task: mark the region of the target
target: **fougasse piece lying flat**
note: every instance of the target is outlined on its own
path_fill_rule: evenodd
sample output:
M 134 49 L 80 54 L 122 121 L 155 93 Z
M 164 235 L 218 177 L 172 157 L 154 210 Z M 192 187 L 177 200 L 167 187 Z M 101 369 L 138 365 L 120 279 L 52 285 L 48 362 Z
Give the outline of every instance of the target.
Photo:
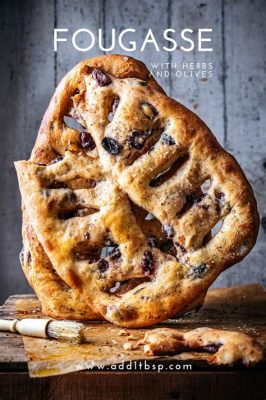
M 214 329 L 206 327 L 202 327 L 186 332 L 168 328 L 160 328 L 148 331 L 145 335 L 143 342 L 144 346 L 144 350 L 147 355 L 171 355 L 187 351 L 203 351 L 211 354 L 207 357 L 208 364 L 225 365 L 231 365 L 237 362 L 241 362 L 247 366 L 251 366 L 257 363 L 263 359 L 263 350 L 261 346 L 255 339 L 248 335 L 241 332 Z
M 141 62 L 129 57 L 110 55 L 83 61 L 70 71 L 60 83 L 45 114 L 29 161 L 18 161 L 16 165 L 23 206 L 23 248 L 21 261 L 25 274 L 40 299 L 44 313 L 53 317 L 82 320 L 103 319 L 124 327 L 145 327 L 200 306 L 208 288 L 222 271 L 239 261 L 250 251 L 256 240 L 258 229 L 258 215 L 253 192 L 236 160 L 224 150 L 204 123 L 192 112 L 166 95 Z M 224 221 L 220 230 L 212 239 L 211 230 L 220 221 Z M 74 119 L 75 127 L 68 126 L 66 117 Z

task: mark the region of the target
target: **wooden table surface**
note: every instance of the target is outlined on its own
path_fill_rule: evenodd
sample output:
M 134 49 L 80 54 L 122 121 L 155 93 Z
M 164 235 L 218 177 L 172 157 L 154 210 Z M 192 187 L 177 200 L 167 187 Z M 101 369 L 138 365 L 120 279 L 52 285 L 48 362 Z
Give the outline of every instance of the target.
M 266 360 L 252 368 L 248 369 L 239 365 L 232 367 L 209 367 L 205 361 L 192 360 L 192 371 L 182 370 L 183 363 L 178 360 L 171 359 L 166 361 L 159 360 L 149 360 L 150 365 L 163 365 L 164 370 L 160 372 L 147 370 L 143 371 L 124 371 L 97 370 L 83 371 L 57 376 L 42 378 L 29 378 L 22 337 L 15 334 L 1 332 L 0 337 L 0 400 L 34 399 L 58 399 L 71 400 L 82 399 L 135 400 L 141 399 L 150 400 L 168 399 L 193 400 L 210 399 L 265 400 L 266 396 Z M 260 285 L 248 285 L 235 288 L 210 290 L 203 307 L 197 314 L 191 315 L 180 320 L 181 330 L 185 327 L 192 329 L 198 326 L 208 326 L 239 330 L 252 334 L 265 348 L 266 344 L 266 329 L 265 325 L 266 307 L 266 294 Z M 0 317 L 8 319 L 15 317 L 14 302 L 19 299 L 28 298 L 28 295 L 11 297 L 0 309 Z M 175 371 L 169 371 L 169 364 L 180 365 L 181 370 Z

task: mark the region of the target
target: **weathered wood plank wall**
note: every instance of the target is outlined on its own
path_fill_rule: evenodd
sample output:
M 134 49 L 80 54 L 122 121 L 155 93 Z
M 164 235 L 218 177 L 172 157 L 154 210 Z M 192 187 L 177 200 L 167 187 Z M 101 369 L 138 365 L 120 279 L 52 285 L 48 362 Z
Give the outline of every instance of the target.
M 0 199 L 0 212 L 1 216 L 0 229 L 0 299 L 1 303 L 10 293 L 30 291 L 29 287 L 21 271 L 18 259 L 21 246 L 21 224 L 20 197 L 13 162 L 19 159 L 25 159 L 29 156 L 40 121 L 41 117 L 54 88 L 54 56 L 47 27 L 54 27 L 54 5 L 53 0 L 48 0 L 37 2 L 32 0 L 23 2 L 16 1 L 8 2 L 1 2 L 0 18 L 1 22 L 0 52 L 1 56 L 0 69 L 1 82 L 0 99 L 1 140 L 0 153 L 1 164 L 0 181 L 1 194 Z
M 254 190 L 258 203 L 261 219 L 266 215 L 266 127 L 266 115 L 265 111 L 266 101 L 266 47 L 265 43 L 266 33 L 265 15 L 266 5 L 264 0 L 225 1 L 222 8 L 223 18 L 222 23 L 224 83 L 224 141 L 226 149 L 234 155 L 244 170 Z M 266 227 L 264 223 L 260 230 L 257 244 L 251 253 L 237 267 L 227 271 L 218 279 L 217 284 L 227 285 L 234 282 L 261 281 L 266 287 L 266 270 L 265 266 L 266 246 Z
M 0 73 L 1 78 L 0 107 L 1 135 L 0 157 L 2 165 L 0 172 L 0 211 L 1 215 L 0 234 L 0 299 L 1 303 L 9 294 L 28 292 L 29 287 L 20 269 L 18 257 L 21 246 L 21 235 L 20 198 L 13 164 L 13 160 L 24 159 L 29 156 L 41 118 L 56 85 L 66 72 L 81 59 L 100 54 L 96 48 L 88 53 L 81 53 L 73 49 L 69 41 L 58 53 L 53 52 L 53 27 L 68 28 L 70 33 L 80 28 L 88 28 L 95 32 L 100 28 L 106 30 L 105 45 L 109 46 L 111 29 L 136 28 L 138 43 L 142 41 L 149 27 L 158 38 L 159 45 L 163 44 L 161 32 L 170 26 L 178 31 L 186 27 L 194 28 L 213 27 L 213 53 L 183 52 L 178 49 L 173 53 L 157 52 L 149 47 L 145 52 L 135 51 L 134 56 L 141 59 L 149 66 L 151 62 L 171 62 L 180 65 L 184 62 L 213 62 L 214 76 L 206 81 L 193 78 L 158 78 L 159 82 L 169 94 L 196 112 L 210 127 L 223 145 L 236 156 L 249 178 L 257 197 L 261 215 L 266 214 L 266 194 L 265 73 L 265 41 L 266 33 L 264 0 L 243 1 L 209 0 L 168 0 L 155 2 L 151 0 L 136 2 L 129 0 L 43 0 L 39 1 L 29 0 L 23 1 L 1 1 L 0 24 L 0 50 L 1 54 Z M 225 272 L 216 282 L 216 287 L 257 281 L 266 284 L 264 261 L 266 253 L 266 231 L 261 229 L 255 249 L 239 266 Z M 117 45 L 114 52 L 122 52 Z

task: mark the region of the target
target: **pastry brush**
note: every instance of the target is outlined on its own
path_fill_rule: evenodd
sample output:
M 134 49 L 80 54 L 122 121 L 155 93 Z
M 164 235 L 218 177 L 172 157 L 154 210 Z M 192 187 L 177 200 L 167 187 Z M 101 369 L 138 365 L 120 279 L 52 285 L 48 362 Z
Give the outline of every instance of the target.
M 26 318 L 21 320 L 16 319 L 14 320 L 0 320 L 0 331 L 9 331 L 15 333 L 19 333 L 23 335 L 35 337 L 56 339 L 69 342 L 75 344 L 79 344 L 83 342 L 84 338 L 82 332 L 84 325 L 80 323 L 73 321 L 64 321 L 48 319 L 38 319 Z

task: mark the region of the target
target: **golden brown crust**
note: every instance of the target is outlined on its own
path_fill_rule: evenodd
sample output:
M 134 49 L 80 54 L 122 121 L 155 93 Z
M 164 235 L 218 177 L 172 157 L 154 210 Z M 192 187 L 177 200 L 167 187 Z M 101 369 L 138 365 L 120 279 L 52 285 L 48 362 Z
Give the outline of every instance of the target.
M 66 284 L 59 276 L 54 269 L 37 238 L 32 226 L 29 225 L 25 208 L 23 211 L 23 242 L 24 246 L 20 256 L 22 268 L 30 284 L 35 291 L 41 303 L 43 314 L 59 319 L 88 320 L 104 320 L 100 314 L 93 311 L 89 306 L 85 298 Z
M 185 310 L 203 294 L 218 275 L 226 268 L 242 259 L 254 245 L 258 230 L 258 216 L 253 192 L 237 162 L 223 150 L 205 124 L 193 113 L 172 99 L 168 98 L 149 74 L 145 66 L 132 58 L 119 56 L 107 56 L 84 61 L 69 72 L 59 85 L 44 117 L 30 160 L 16 163 L 21 192 L 30 223 L 58 275 L 72 288 L 86 297 L 89 304 L 111 322 L 128 327 L 147 326 L 165 319 Z M 143 227 L 132 210 L 131 202 L 153 214 L 176 243 L 173 253 L 166 253 L 157 247 L 149 247 Z M 75 259 L 73 252 L 78 243 L 83 243 L 87 230 L 91 237 L 85 241 L 88 246 L 102 247 L 107 233 L 118 246 L 122 257 L 114 259 L 110 256 L 104 260 L 91 263 Z M 66 126 L 63 119 L 64 115 L 71 115 L 81 123 L 92 136 L 96 145 L 95 150 L 82 149 L 79 132 Z M 119 296 L 111 289 L 115 283 L 139 279 L 141 284 Z M 78 205 L 86 209 L 87 215 L 69 219 L 59 218 L 60 210 L 71 210 Z M 209 234 L 214 225 L 223 218 L 223 228 L 214 238 L 208 241 Z M 211 185 L 206 195 L 202 194 L 201 185 L 210 178 Z M 81 178 L 83 185 L 71 189 L 69 182 Z M 35 162 L 47 164 L 59 155 L 65 157 L 52 165 L 39 165 Z M 84 180 L 95 181 L 96 187 L 84 188 Z M 95 68 L 100 68 L 103 77 L 95 78 Z M 118 96 L 119 103 L 113 113 L 114 100 Z M 61 187 L 51 189 L 55 181 L 61 183 Z M 164 178 L 160 174 L 167 169 L 171 169 Z M 100 79 L 106 79 L 107 84 L 101 85 Z M 112 120 L 108 116 L 112 110 Z M 66 182 L 67 188 L 62 187 Z
M 76 65 L 72 70 L 68 72 L 59 84 L 44 115 L 32 153 L 31 160 L 45 163 L 53 160 L 58 153 L 63 154 L 66 149 L 71 150 L 80 150 L 79 140 L 79 136 L 75 130 L 69 128 L 64 124 L 63 117 L 68 114 L 71 106 L 71 98 L 74 94 L 76 89 L 79 87 L 84 90 L 84 77 L 94 68 L 100 68 L 110 75 L 119 78 L 136 78 L 146 82 L 149 88 L 164 93 L 163 90 L 153 78 L 144 64 L 130 57 L 123 57 L 119 55 L 109 55 L 102 57 L 97 57 L 85 60 Z
M 263 350 L 261 346 L 255 339 L 248 335 L 241 332 L 213 329 L 204 327 L 185 332 L 178 330 L 166 328 L 159 328 L 147 332 L 143 340 L 145 353 L 149 355 L 170 355 L 179 353 L 190 350 L 205 351 L 213 353 L 208 356 L 207 360 L 209 364 L 224 365 L 231 365 L 237 362 L 241 362 L 247 366 L 251 366 L 263 360 Z

